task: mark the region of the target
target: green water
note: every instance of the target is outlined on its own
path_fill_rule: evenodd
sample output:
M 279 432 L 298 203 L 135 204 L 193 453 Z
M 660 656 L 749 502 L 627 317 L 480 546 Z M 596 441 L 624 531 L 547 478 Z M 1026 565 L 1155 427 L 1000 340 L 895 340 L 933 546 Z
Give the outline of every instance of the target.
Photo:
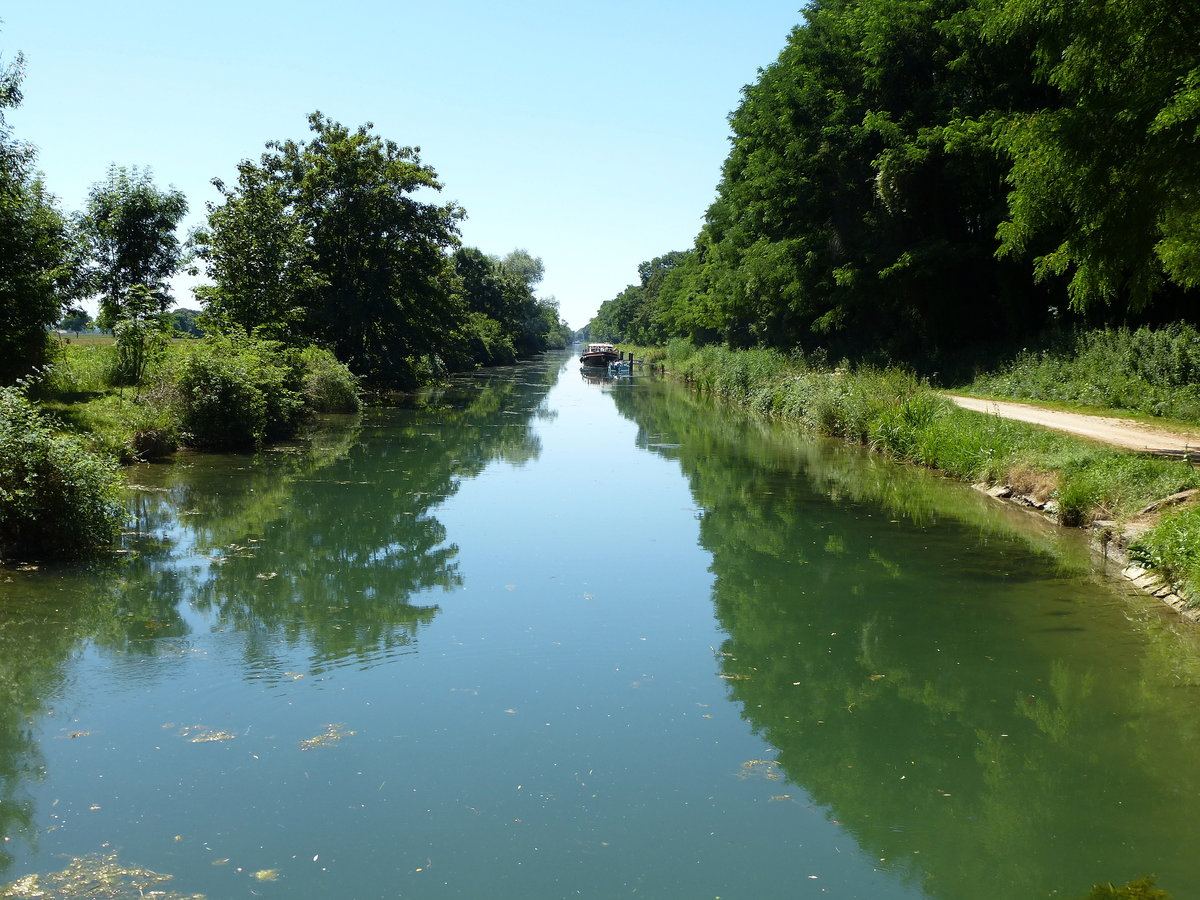
M 0 883 L 114 864 L 174 876 L 154 889 L 213 898 L 868 898 L 872 900 L 1081 898 L 1094 883 L 1153 875 L 1177 900 L 1200 895 L 1200 692 L 1200 648 L 1195 631 L 1108 578 L 1078 540 L 930 474 L 733 415 L 654 378 L 592 383 L 566 355 L 466 378 L 413 404 L 330 423 L 306 444 L 252 457 L 195 455 L 129 472 L 137 523 L 117 559 L 79 568 L 0 571 Z M 139 896 L 133 887 L 85 896 Z

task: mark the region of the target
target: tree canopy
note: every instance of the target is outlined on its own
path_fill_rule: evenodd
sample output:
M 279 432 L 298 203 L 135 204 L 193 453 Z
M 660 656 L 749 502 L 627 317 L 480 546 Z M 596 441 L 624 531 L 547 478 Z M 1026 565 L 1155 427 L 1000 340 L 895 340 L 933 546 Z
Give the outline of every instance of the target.
M 1035 333 L 1059 315 L 1137 324 L 1145 316 L 1194 316 L 1200 274 L 1200 9 L 1159 0 L 1082 4 L 1059 0 L 814 0 L 775 62 L 763 69 L 731 116 L 731 146 L 714 199 L 692 251 L 676 260 L 655 286 L 635 284 L 604 305 L 589 329 L 592 335 L 641 340 L 679 335 L 742 346 L 821 347 L 858 358 L 914 362 L 935 368 L 963 347 Z
M 241 162 L 236 186 L 214 181 L 224 200 L 209 207 L 208 230 L 199 236 L 200 252 L 216 285 L 200 293 L 209 313 L 247 328 L 260 328 L 280 339 L 314 341 L 329 347 L 358 373 L 391 381 L 411 368 L 413 359 L 435 353 L 463 315 L 452 294 L 446 291 L 447 251 L 457 245 L 462 210 L 455 204 L 438 205 L 417 199 L 417 194 L 442 188 L 434 170 L 420 161 L 419 148 L 403 147 L 372 133 L 370 122 L 353 131 L 317 112 L 308 116 L 312 140 L 271 142 L 258 163 Z
M 48 351 L 47 329 L 53 326 L 80 292 L 78 247 L 68 222 L 34 170 L 35 148 L 15 137 L 4 113 L 22 101 L 23 59 L 19 54 L 12 63 L 0 66 L 0 384 L 11 383 L 45 361 Z
M 167 309 L 172 301 L 167 281 L 182 267 L 185 255 L 176 231 L 189 207 L 182 192 L 174 188 L 160 189 L 155 185 L 151 170 L 113 165 L 109 168 L 106 179 L 93 185 L 88 195 L 86 211 L 80 216 L 79 225 L 87 244 L 89 258 L 86 273 L 90 290 L 100 296 L 99 319 L 102 327 L 110 328 L 121 318 L 129 290 L 144 285 L 157 299 L 160 311 Z

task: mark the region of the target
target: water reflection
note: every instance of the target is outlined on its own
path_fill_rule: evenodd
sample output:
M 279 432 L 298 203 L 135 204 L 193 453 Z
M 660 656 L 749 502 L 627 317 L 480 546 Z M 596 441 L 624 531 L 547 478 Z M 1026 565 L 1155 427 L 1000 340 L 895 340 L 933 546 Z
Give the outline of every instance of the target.
M 1190 849 L 1200 784 L 1193 751 L 1200 721 L 1193 699 L 1200 682 L 1196 634 L 1161 615 L 1151 602 L 1094 589 L 1093 563 L 1077 537 L 1039 526 L 931 476 L 898 477 L 888 462 L 731 415 L 714 416 L 709 405 L 670 385 L 612 393 L 619 410 L 638 424 L 640 445 L 679 462 L 701 510 L 701 543 L 713 556 L 715 612 L 729 637 L 718 650 L 731 701 L 778 754 L 773 762 L 885 867 L 932 898 L 1082 896 L 1095 881 L 1125 882 L 1154 871 L 1162 888 L 1200 883 L 1200 866 Z
M 530 423 L 549 414 L 543 401 L 558 372 L 537 363 L 462 379 L 412 398 L 403 406 L 368 409 L 359 419 L 332 420 L 301 443 L 252 456 L 184 455 L 172 463 L 133 468 L 128 476 L 134 523 L 118 558 L 86 567 L 0 572 L 0 836 L 0 873 L 11 864 L 12 840 L 34 845 L 36 812 L 29 789 L 45 772 L 36 723 L 67 689 L 72 662 L 90 644 L 111 657 L 114 674 L 147 683 L 172 676 L 177 659 L 191 651 L 198 633 L 237 632 L 243 679 L 281 682 L 350 665 L 364 669 L 414 650 L 421 630 L 439 614 L 432 594 L 459 586 L 458 549 L 435 514 L 436 508 L 495 459 L 519 466 L 536 459 L 541 449 Z M 298 672 L 296 652 L 307 661 Z

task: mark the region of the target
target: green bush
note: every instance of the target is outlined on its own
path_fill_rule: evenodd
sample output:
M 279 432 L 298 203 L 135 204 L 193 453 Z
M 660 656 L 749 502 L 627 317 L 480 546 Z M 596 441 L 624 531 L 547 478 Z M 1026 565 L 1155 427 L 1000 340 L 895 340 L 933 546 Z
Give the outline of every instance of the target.
M 119 502 L 121 483 L 115 462 L 87 451 L 75 438 L 57 434 L 20 388 L 4 387 L 0 389 L 0 557 L 42 558 L 86 554 L 111 543 L 117 536 L 125 514 Z
M 480 366 L 506 365 L 515 362 L 517 355 L 512 338 L 498 321 L 487 315 L 479 312 L 469 312 L 465 318 L 459 330 L 450 336 L 442 351 L 446 367 L 452 371 L 465 371 Z
M 279 342 L 258 339 L 242 334 L 210 334 L 181 354 L 171 378 L 175 386 L 181 437 L 189 445 L 209 449 L 242 449 L 261 446 L 265 441 L 293 435 L 306 411 L 302 392 L 303 370 Z
M 298 357 L 302 371 L 301 388 L 305 407 L 314 412 L 358 412 L 362 406 L 357 379 L 346 365 L 338 361 L 331 351 L 313 346 L 301 350 Z
M 1164 515 L 1157 525 L 1130 548 L 1129 554 L 1131 559 L 1148 568 L 1157 569 L 1188 596 L 1194 598 L 1200 595 L 1200 506 L 1190 506 Z

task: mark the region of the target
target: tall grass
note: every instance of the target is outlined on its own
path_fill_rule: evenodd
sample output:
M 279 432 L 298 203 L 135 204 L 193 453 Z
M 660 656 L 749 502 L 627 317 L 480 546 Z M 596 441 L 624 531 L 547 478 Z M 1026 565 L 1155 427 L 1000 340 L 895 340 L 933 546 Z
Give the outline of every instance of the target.
M 669 368 L 698 389 L 776 417 L 798 422 L 811 430 L 863 444 L 903 460 L 942 471 L 965 481 L 1012 485 L 1017 491 L 1050 500 L 1061 523 L 1081 526 L 1095 520 L 1127 518 L 1152 501 L 1200 484 L 1200 472 L 1178 461 L 1149 457 L 1105 447 L 1030 425 L 958 408 L 913 373 L 898 369 L 855 368 L 845 363 L 831 369 L 824 361 L 762 350 L 739 352 L 713 346 L 695 348 L 683 341 L 667 346 L 665 358 Z
M 1200 423 L 1200 331 L 1190 324 L 1178 323 L 1160 328 L 1117 328 L 1098 330 L 1075 329 L 1053 337 L 1044 349 L 1025 350 L 996 372 L 979 377 L 967 387 L 974 392 L 998 397 L 1059 402 L 1121 410 Z
M 127 462 L 158 458 L 172 453 L 181 443 L 210 448 L 256 447 L 269 440 L 292 436 L 303 419 L 316 412 L 355 412 L 362 407 L 357 379 L 329 351 L 315 347 L 293 350 L 246 335 L 211 335 L 201 340 L 173 341 L 145 372 L 139 384 L 123 387 L 117 347 L 112 341 L 65 344 L 36 387 L 41 403 L 93 450 Z

